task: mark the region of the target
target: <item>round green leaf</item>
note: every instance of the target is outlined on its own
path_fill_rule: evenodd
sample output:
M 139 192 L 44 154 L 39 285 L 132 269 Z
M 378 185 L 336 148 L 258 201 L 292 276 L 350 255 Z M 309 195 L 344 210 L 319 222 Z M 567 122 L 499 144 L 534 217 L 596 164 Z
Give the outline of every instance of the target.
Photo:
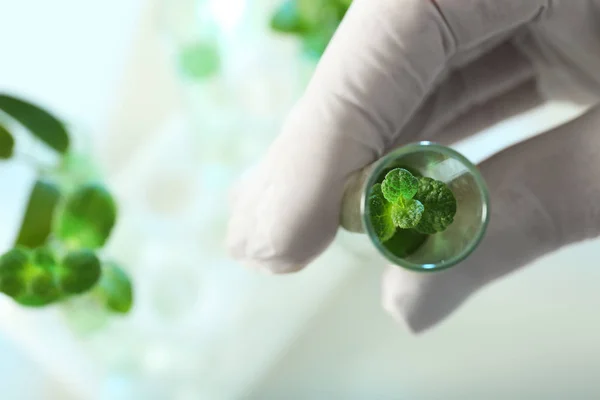
M 0 291 L 13 298 L 27 292 L 27 287 L 26 282 L 22 275 L 26 268 L 29 261 L 29 254 L 25 249 L 19 248 L 13 248 L 0 257 Z
M 388 201 L 394 203 L 403 199 L 412 199 L 417 192 L 419 185 L 419 180 L 408 171 L 402 168 L 396 168 L 387 173 L 382 183 L 382 190 L 383 194 Z
M 101 273 L 100 261 L 93 251 L 84 249 L 74 251 L 67 254 L 60 264 L 57 275 L 58 284 L 64 293 L 71 294 L 80 294 L 85 292 L 92 288 L 99 280 Z
M 12 157 L 15 143 L 14 138 L 10 132 L 4 127 L 0 124 L 0 159 L 8 159 Z
M 67 152 L 69 145 L 69 137 L 66 129 L 62 122 L 45 110 L 33 104 L 17 98 L 4 94 L 0 94 L 0 109 L 26 128 L 35 136 L 53 149 L 62 154 Z
M 58 266 L 54 255 L 49 248 L 42 247 L 32 251 L 31 261 L 34 273 L 30 273 L 29 284 L 29 290 L 30 294 L 46 301 L 52 301 L 60 297 L 60 289 L 57 284 L 55 276 L 58 271 Z
M 415 229 L 424 234 L 433 234 L 444 231 L 453 223 L 457 208 L 457 201 L 451 189 L 443 182 L 426 177 L 422 177 L 419 181 L 418 192 L 413 199 L 418 200 L 424 205 L 425 210 L 421 219 Z
M 368 212 L 374 232 L 380 241 L 384 242 L 390 239 L 394 234 L 396 230 L 391 215 L 392 204 L 385 199 L 381 190 L 381 184 L 376 184 L 371 188 L 371 192 L 368 199 Z
M 31 192 L 26 209 L 16 241 L 14 245 L 23 246 L 29 248 L 35 248 L 43 245 L 46 241 L 52 230 L 52 223 L 55 209 L 60 199 L 60 192 L 57 186 L 50 182 L 42 180 L 38 180 L 34 185 Z
M 130 278 L 124 270 L 114 263 L 104 263 L 102 271 L 102 275 L 99 283 L 95 289 L 95 293 L 105 307 L 111 311 L 124 314 L 129 312 L 133 303 L 133 288 Z
M 53 252 L 47 247 L 41 247 L 34 250 L 31 254 L 32 263 L 41 268 L 49 271 L 53 271 L 57 265 L 55 256 Z
M 24 248 L 14 248 L 1 257 L 0 262 L 0 286 L 3 292 L 11 297 L 17 302 L 22 305 L 33 307 L 37 307 L 51 304 L 60 298 L 60 292 L 56 284 L 54 277 L 54 273 L 56 265 L 53 257 L 49 250 L 43 248 L 32 251 Z
M 399 228 L 408 229 L 416 227 L 419 222 L 420 221 L 424 211 L 424 207 L 422 203 L 416 200 L 404 200 L 400 203 L 393 204 L 391 211 L 391 215 L 394 225 Z
M 68 198 L 57 219 L 55 232 L 57 237 L 69 245 L 76 247 L 95 249 L 103 246 L 109 237 L 116 220 L 116 205 L 110 193 L 102 186 L 95 184 L 87 184 L 80 187 Z

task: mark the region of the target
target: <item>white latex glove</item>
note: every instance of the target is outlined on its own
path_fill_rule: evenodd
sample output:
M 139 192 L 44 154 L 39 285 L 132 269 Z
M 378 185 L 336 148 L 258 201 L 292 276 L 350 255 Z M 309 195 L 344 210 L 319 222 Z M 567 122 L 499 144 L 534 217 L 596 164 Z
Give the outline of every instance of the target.
M 257 169 L 239 184 L 235 192 L 227 246 L 238 260 L 277 273 L 296 272 L 314 260 L 332 241 L 339 226 L 341 202 L 346 178 L 396 147 L 419 140 L 430 140 L 448 144 L 534 106 L 549 97 L 591 105 L 596 103 L 600 94 L 600 0 L 355 0 L 318 66 L 314 78 Z M 382 298 L 384 308 L 416 333 L 434 325 L 458 307 L 470 294 L 493 280 L 530 263 L 534 259 L 568 244 L 600 235 L 600 127 L 600 110 L 591 109 L 586 115 L 555 130 L 501 152 L 479 166 L 491 192 L 492 214 L 487 233 L 479 248 L 462 264 L 439 273 L 419 273 L 392 266 L 384 272 Z

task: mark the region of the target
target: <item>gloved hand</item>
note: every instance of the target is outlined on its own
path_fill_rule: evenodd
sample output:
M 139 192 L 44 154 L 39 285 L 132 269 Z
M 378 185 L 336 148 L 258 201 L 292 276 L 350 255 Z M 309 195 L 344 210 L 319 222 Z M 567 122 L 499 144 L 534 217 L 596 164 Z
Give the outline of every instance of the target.
M 585 105 L 597 104 L 600 93 L 600 0 L 355 0 L 321 60 L 307 90 L 289 116 L 282 131 L 256 169 L 240 182 L 234 193 L 228 240 L 229 251 L 241 261 L 275 273 L 296 272 L 311 262 L 332 242 L 338 228 L 344 185 L 349 176 L 396 147 L 422 139 L 448 144 L 532 107 L 549 98 L 572 101 Z M 382 297 L 383 307 L 417 333 L 437 323 L 458 307 L 472 292 L 545 254 L 571 243 L 600 235 L 600 139 L 600 109 L 591 108 L 585 115 L 556 129 L 508 149 L 483 162 L 479 167 L 490 188 L 492 213 L 487 233 L 477 250 L 460 265 L 439 273 L 417 273 L 391 265 L 383 275 Z

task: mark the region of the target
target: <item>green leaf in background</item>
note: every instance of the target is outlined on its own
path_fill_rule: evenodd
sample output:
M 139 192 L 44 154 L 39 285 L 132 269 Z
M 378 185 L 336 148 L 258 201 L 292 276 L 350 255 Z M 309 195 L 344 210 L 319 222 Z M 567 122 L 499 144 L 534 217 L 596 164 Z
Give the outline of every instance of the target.
M 46 111 L 35 105 L 14 97 L 0 93 L 0 109 L 10 116 L 30 131 L 33 135 L 58 152 L 64 154 L 68 150 L 69 144 L 69 137 L 65 126 L 55 117 Z
M 61 292 L 56 282 L 55 277 L 57 266 L 54 256 L 49 249 L 42 247 L 31 251 L 29 257 L 29 262 L 22 275 L 27 285 L 27 293 L 13 298 L 20 304 L 31 307 L 39 307 L 51 304 L 57 301 L 61 296 Z
M 0 124 L 0 159 L 8 159 L 12 157 L 15 143 L 14 139 L 11 133 L 4 127 Z
M 36 274 L 31 277 L 29 285 L 30 292 L 33 294 L 46 299 L 51 298 L 58 298 L 60 295 L 60 290 L 57 284 L 54 276 L 57 272 L 58 267 L 55 256 L 49 248 L 41 247 L 32 251 L 31 261 L 36 270 Z
M 336 4 L 329 3 L 322 0 L 316 2 L 304 0 L 298 0 L 303 11 L 303 15 L 309 22 L 311 28 L 305 32 L 301 34 L 304 51 L 309 55 L 317 59 L 321 57 L 332 38 L 342 19 L 339 8 Z
M 337 0 L 336 4 L 337 4 L 340 9 L 345 13 L 349 8 L 353 0 Z
M 305 52 L 308 56 L 318 60 L 322 56 L 326 49 L 332 37 L 333 32 L 321 31 L 313 32 L 304 36 L 302 42 L 303 48 Z
M 116 205 L 111 195 L 103 186 L 96 184 L 86 184 L 79 187 L 73 194 L 69 196 L 57 219 L 55 232 L 58 238 L 65 242 L 69 247 L 97 249 L 103 246 L 109 237 L 116 220 Z
M 272 29 L 278 32 L 289 33 L 302 33 L 304 30 L 304 26 L 298 7 L 297 0 L 285 0 L 272 17 L 270 23 L 271 29 Z
M 13 298 L 25 294 L 27 290 L 27 285 L 22 276 L 23 272 L 26 268 L 29 261 L 29 255 L 26 249 L 19 248 L 14 248 L 4 254 L 0 257 L 0 291 Z
M 272 17 L 270 23 L 271 29 L 278 32 L 286 33 L 298 36 L 301 40 L 305 52 L 310 56 L 314 58 L 319 59 L 322 55 L 350 6 L 352 0 L 285 0 Z
M 35 248 L 44 244 L 51 232 L 54 211 L 60 199 L 60 192 L 57 186 L 50 182 L 42 180 L 37 180 L 30 194 L 29 200 L 15 244 L 29 248 Z
M 314 28 L 319 26 L 323 20 L 324 16 L 333 8 L 329 1 L 325 0 L 294 0 L 297 9 L 301 19 L 306 23 L 309 27 Z
M 80 294 L 85 292 L 92 288 L 98 281 L 101 275 L 101 268 L 99 260 L 93 251 L 84 249 L 74 251 L 67 254 L 58 267 L 56 274 L 59 286 L 65 294 Z
M 116 264 L 112 262 L 108 262 L 103 265 L 101 278 L 99 283 L 94 290 L 95 295 L 104 306 L 109 310 L 118 313 L 127 314 L 130 310 L 133 303 L 133 290 L 131 280 L 125 271 Z
M 3 255 L 0 259 L 0 287 L 1 291 L 8 295 L 21 305 L 32 307 L 38 307 L 47 305 L 52 303 L 59 299 L 61 294 L 55 282 L 54 273 L 56 266 L 53 255 L 48 250 L 43 248 L 33 251 L 23 248 L 18 247 L 11 250 Z
M 194 79 L 204 79 L 217 74 L 221 67 L 221 61 L 219 52 L 216 44 L 209 42 L 197 42 L 185 47 L 180 54 L 179 59 L 179 66 L 183 74 L 188 77 Z

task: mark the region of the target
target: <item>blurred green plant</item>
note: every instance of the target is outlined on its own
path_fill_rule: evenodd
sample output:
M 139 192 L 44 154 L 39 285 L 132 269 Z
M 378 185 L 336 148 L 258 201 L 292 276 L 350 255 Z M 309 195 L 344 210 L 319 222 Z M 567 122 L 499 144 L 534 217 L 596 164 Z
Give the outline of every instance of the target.
M 302 42 L 304 51 L 311 56 L 318 58 L 321 56 L 350 6 L 352 0 L 284 0 L 272 16 L 270 22 L 271 29 L 279 33 L 291 35 L 298 37 Z
M 29 307 L 41 307 L 63 302 L 75 296 L 87 294 L 93 297 L 108 311 L 121 314 L 129 313 L 133 304 L 133 288 L 130 278 L 124 270 L 111 260 L 104 260 L 100 254 L 110 235 L 117 219 L 117 206 L 110 192 L 101 184 L 82 179 L 81 170 L 73 167 L 72 162 L 78 158 L 70 149 L 70 136 L 65 125 L 52 114 L 36 105 L 12 96 L 0 93 L 0 161 L 11 160 L 18 152 L 18 142 L 15 138 L 15 128 L 20 127 L 60 156 L 60 162 L 54 167 L 41 169 L 30 193 L 21 224 L 12 248 L 0 257 L 0 291 L 19 304 Z
M 219 52 L 217 47 L 214 43 L 200 41 L 188 45 L 182 49 L 178 59 L 180 72 L 187 78 L 200 80 L 208 78 L 217 74 L 221 67 L 221 61 Z

